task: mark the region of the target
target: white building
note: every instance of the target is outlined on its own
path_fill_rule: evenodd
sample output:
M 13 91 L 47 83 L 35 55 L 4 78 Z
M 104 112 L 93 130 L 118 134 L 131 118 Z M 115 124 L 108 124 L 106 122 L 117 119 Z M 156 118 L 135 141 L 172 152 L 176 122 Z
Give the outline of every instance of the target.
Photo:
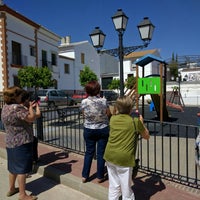
M 18 80 L 17 75 L 19 69 L 25 66 L 38 66 L 36 67 L 48 66 L 52 71 L 53 79 L 57 80 L 59 76 L 59 69 L 58 48 L 58 44 L 60 41 L 61 37 L 34 22 L 3 4 L 0 4 L 0 68 L 0 72 L 2 75 L 0 78 L 0 91 L 7 87 L 19 84 Z
M 118 62 L 114 57 L 107 54 L 101 53 L 97 53 L 97 52 L 93 46 L 87 41 L 86 41 L 71 43 L 70 39 L 72 39 L 68 36 L 64 38 L 62 38 L 61 46 L 60 44 L 59 49 L 59 56 L 66 59 L 73 59 L 73 63 L 72 61 L 70 65 L 69 63 L 69 69 L 68 73 L 63 72 L 65 73 L 60 72 L 60 81 L 59 88 L 65 89 L 68 90 L 83 90 L 83 87 L 80 85 L 79 78 L 80 71 L 85 67 L 83 66 L 89 66 L 92 71 L 96 74 L 102 87 L 104 87 L 109 81 L 113 79 L 114 76 L 118 76 Z M 62 66 L 60 69 L 61 69 L 62 72 Z
M 124 62 L 124 80 L 125 80 L 130 76 L 136 76 L 136 65 L 134 63 L 135 61 L 145 55 L 150 54 L 160 57 L 160 54 L 158 50 L 157 49 L 153 49 L 151 50 L 147 50 L 135 52 L 131 53 L 126 56 L 125 55 Z M 154 74 L 159 74 L 159 63 L 156 61 L 154 61 L 145 66 L 144 76 L 146 76 Z M 142 77 L 142 69 L 143 68 L 139 67 L 139 77 Z
M 3 91 L 3 89 L 14 85 L 19 85 L 19 81 L 17 75 L 19 69 L 25 66 L 30 66 L 41 67 L 46 66 L 51 70 L 55 85 L 55 88 L 72 91 L 83 90 L 82 86 L 80 85 L 79 78 L 80 71 L 86 66 L 90 67 L 92 71 L 96 74 L 103 89 L 106 89 L 108 85 L 112 80 L 114 78 L 119 78 L 119 64 L 118 60 L 119 59 L 105 53 L 98 53 L 92 45 L 87 41 L 71 43 L 70 37 L 62 38 L 44 27 L 36 23 L 2 3 L 0 5 L 0 63 L 0 71 L 2 75 L 0 78 L 0 91 Z M 156 50 L 146 50 L 148 51 L 136 52 L 131 53 L 124 58 L 124 81 L 130 76 L 135 75 L 135 67 L 133 64 L 134 61 L 142 56 L 150 53 L 158 56 L 159 52 Z M 145 69 L 149 68 L 145 75 L 152 73 L 156 73 L 157 68 L 156 63 L 150 63 L 149 67 L 145 67 Z

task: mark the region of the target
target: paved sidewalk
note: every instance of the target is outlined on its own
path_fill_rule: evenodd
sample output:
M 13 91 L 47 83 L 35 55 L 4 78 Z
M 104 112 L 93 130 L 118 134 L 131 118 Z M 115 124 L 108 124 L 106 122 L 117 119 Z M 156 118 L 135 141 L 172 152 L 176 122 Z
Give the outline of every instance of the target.
M 56 182 L 41 175 L 37 173 L 28 178 L 26 186 L 27 194 L 31 194 L 31 193 L 37 196 L 39 200 L 67 200 L 74 200 L 78 199 L 87 200 L 98 200 L 96 199 L 91 197 L 71 188 L 71 187 L 56 183 Z M 8 190 L 7 161 L 4 159 L 0 158 L 0 187 L 0 200 L 15 200 L 18 198 L 18 194 L 16 194 L 10 197 L 6 197 L 6 193 Z
M 96 162 L 94 159 L 91 171 L 91 178 L 90 182 L 86 183 L 81 183 L 81 174 L 83 163 L 83 156 L 74 153 L 66 152 L 62 150 L 45 144 L 39 143 L 39 149 L 38 147 L 41 162 L 38 165 L 36 169 L 35 169 L 40 176 L 39 178 L 34 175 L 32 176 L 36 178 L 33 182 L 42 177 L 46 177 L 58 183 L 61 183 L 61 185 L 56 196 L 56 199 L 61 200 L 59 190 L 65 190 L 61 187 L 67 186 L 77 191 L 99 200 L 106 200 L 108 192 L 108 180 L 100 184 L 96 181 Z M 133 189 L 137 200 L 200 200 L 200 191 L 198 190 L 174 183 L 169 181 L 163 180 L 158 176 L 147 175 L 140 172 L 134 181 Z M 5 145 L 4 140 L 5 134 L 0 132 L 0 157 L 5 158 L 6 160 Z M 50 188 L 44 192 L 50 195 Z M 39 200 L 42 199 L 42 193 L 40 199 L 40 194 L 38 194 Z M 35 187 L 40 188 L 39 184 Z M 32 181 L 30 179 L 30 186 Z M 80 198 L 74 198 L 75 200 Z M 51 199 L 48 197 L 49 200 Z

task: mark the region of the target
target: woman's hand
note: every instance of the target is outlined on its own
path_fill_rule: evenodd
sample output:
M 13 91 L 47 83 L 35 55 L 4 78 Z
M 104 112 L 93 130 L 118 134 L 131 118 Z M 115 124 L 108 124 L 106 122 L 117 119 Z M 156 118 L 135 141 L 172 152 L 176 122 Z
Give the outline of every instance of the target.
M 30 101 L 29 104 L 30 107 L 35 108 L 37 103 L 36 101 Z

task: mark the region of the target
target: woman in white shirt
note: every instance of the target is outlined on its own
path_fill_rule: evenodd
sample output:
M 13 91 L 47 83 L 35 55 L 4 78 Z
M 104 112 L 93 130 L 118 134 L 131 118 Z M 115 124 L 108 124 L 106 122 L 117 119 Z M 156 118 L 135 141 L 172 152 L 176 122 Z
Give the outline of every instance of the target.
M 97 154 L 97 178 L 99 183 L 104 182 L 104 173 L 105 161 L 103 157 L 106 145 L 108 140 L 109 134 L 109 118 L 111 115 L 110 111 L 109 106 L 106 99 L 99 97 L 100 89 L 100 84 L 96 81 L 91 81 L 86 84 L 85 89 L 86 93 L 89 94 L 87 98 L 82 100 L 81 105 L 81 110 L 84 116 L 84 138 L 86 145 L 86 150 L 84 159 L 84 163 L 82 173 L 82 181 L 83 183 L 87 182 L 89 177 L 92 161 L 94 157 L 95 151 Z M 97 151 L 96 148 L 96 143 L 97 145 Z

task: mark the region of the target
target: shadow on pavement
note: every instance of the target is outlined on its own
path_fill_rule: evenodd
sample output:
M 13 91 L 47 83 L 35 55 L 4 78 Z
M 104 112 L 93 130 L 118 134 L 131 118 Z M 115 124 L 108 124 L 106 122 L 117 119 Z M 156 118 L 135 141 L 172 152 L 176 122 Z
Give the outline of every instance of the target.
M 154 175 L 143 175 L 145 176 L 138 177 L 134 179 L 134 182 L 133 189 L 136 199 L 137 200 L 150 200 L 152 196 L 158 192 L 159 192 L 165 189 L 166 187 L 162 181 L 160 176 Z
M 43 192 L 47 191 L 56 186 L 57 184 L 57 183 L 53 181 L 52 180 L 50 184 L 49 180 L 50 181 L 48 178 L 48 185 L 47 182 L 47 178 L 43 177 L 39 177 L 41 178 L 37 178 L 37 179 L 30 182 L 26 183 L 26 190 L 31 191 L 31 194 L 36 195 L 36 196 Z
M 72 160 L 74 159 L 68 160 L 66 159 L 70 157 L 69 156 L 68 152 L 62 151 L 53 151 L 48 153 L 40 155 L 40 162 L 35 166 L 34 173 L 36 173 L 40 167 L 45 166 L 44 169 L 44 176 L 51 178 L 52 178 L 57 181 L 56 182 L 60 183 L 60 176 L 72 172 L 72 164 L 78 162 L 77 160 Z
M 61 160 L 65 159 L 69 157 L 68 152 L 62 151 L 54 151 L 40 155 L 40 161 L 42 161 L 38 164 L 43 165 L 45 165 L 55 162 L 59 160 Z

